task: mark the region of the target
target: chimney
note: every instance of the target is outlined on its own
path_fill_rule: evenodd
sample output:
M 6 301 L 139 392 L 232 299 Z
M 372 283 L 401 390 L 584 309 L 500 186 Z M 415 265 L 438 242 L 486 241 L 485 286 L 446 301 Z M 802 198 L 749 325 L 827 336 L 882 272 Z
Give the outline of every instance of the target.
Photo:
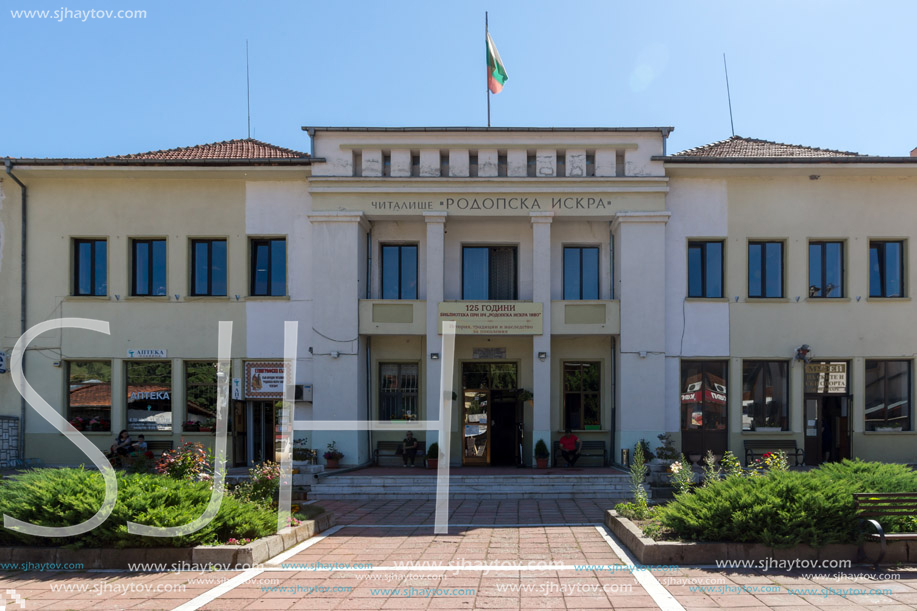
M 913 157 L 917 157 L 917 148 L 915 148 L 910 152 L 910 156 Z

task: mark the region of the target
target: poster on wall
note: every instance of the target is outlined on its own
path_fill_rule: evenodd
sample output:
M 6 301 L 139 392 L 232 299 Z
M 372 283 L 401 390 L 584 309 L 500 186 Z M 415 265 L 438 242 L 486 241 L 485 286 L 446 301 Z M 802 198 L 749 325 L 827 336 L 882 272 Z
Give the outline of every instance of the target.
M 246 362 L 245 367 L 245 399 L 282 399 L 284 382 L 285 367 L 283 362 Z

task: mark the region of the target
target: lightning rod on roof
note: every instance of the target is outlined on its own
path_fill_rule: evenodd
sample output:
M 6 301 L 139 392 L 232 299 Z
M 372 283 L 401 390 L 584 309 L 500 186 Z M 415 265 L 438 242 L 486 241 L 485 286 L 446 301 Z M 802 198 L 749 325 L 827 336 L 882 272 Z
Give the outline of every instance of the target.
M 250 88 L 249 65 L 249 43 L 246 39 L 246 76 L 247 98 L 247 113 L 248 139 L 251 139 L 251 123 L 250 100 Z
M 727 64 L 726 61 L 726 55 L 727 54 L 723 53 L 724 65 L 724 69 L 726 82 L 730 121 L 732 135 L 734 138 L 735 134 L 733 119 L 733 115 L 731 103 L 731 97 L 729 85 Z

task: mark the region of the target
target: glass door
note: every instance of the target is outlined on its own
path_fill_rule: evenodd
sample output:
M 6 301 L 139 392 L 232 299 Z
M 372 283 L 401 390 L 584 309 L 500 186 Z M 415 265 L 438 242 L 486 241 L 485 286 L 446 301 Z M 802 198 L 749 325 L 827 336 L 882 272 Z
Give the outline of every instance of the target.
M 258 464 L 267 461 L 275 461 L 275 441 L 277 424 L 275 420 L 276 411 L 274 402 L 264 401 L 255 401 L 250 403 L 250 407 L 248 411 L 248 429 L 251 433 L 248 437 L 249 449 L 248 457 L 250 465 Z
M 484 465 L 489 464 L 490 454 L 490 429 L 489 422 L 491 407 L 489 390 L 464 390 L 463 413 L 463 464 L 474 465 Z

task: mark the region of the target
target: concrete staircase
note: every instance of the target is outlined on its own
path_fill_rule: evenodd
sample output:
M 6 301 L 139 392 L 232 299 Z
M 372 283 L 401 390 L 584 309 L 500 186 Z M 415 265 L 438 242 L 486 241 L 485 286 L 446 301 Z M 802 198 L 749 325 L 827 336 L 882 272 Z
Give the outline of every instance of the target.
M 450 498 L 486 500 L 521 499 L 611 499 L 617 501 L 630 500 L 629 476 L 622 474 L 584 474 L 530 475 L 522 471 L 517 475 L 450 475 Z M 324 477 L 311 484 L 308 496 L 310 500 L 383 500 L 406 499 L 431 500 L 435 498 L 436 488 L 436 477 L 429 476 L 395 475 L 375 476 L 343 475 Z

